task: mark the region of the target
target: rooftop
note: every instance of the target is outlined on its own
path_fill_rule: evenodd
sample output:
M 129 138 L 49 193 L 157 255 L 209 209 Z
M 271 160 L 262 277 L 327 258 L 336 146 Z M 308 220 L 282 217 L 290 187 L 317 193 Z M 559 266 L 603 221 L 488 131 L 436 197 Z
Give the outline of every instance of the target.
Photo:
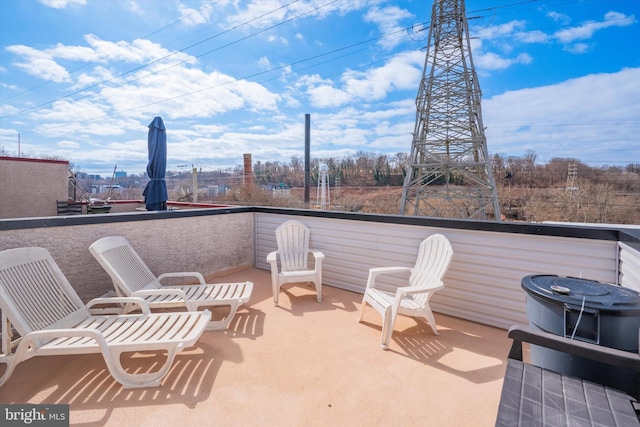
M 425 321 L 400 316 L 396 325 L 389 350 L 380 349 L 381 317 L 369 307 L 362 325 L 356 321 L 362 295 L 328 286 L 323 286 L 323 303 L 317 303 L 313 289 L 302 285 L 284 285 L 278 306 L 273 305 L 269 272 L 249 269 L 211 280 L 217 283 L 250 280 L 256 284 L 251 301 L 240 309 L 228 331 L 206 331 L 196 346 L 178 355 L 170 373 L 159 388 L 124 390 L 109 374 L 100 355 L 82 355 L 33 358 L 21 364 L 0 391 L 2 403 L 70 404 L 71 425 L 132 425 L 174 426 L 179 425 L 337 425 L 363 426 L 382 425 L 486 426 L 495 422 L 509 344 L 504 330 L 435 313 L 440 336 L 435 336 Z M 150 356 L 137 355 L 130 360 L 131 365 L 150 366 Z
M 384 425 L 483 426 L 495 423 L 508 350 L 507 327 L 527 323 L 525 294 L 520 285 L 524 275 L 547 274 L 578 276 L 638 289 L 640 285 L 640 228 L 502 223 L 252 207 L 244 207 L 0 220 L 0 250 L 25 246 L 45 246 L 85 302 L 113 288 L 108 276 L 86 249 L 96 240 L 107 235 L 124 235 L 156 274 L 173 271 L 200 271 L 212 282 L 254 281 L 253 299 L 240 309 L 228 330 L 205 332 L 196 347 L 179 354 L 169 375 L 158 388 L 124 390 L 108 373 L 100 355 L 39 357 L 21 363 L 0 391 L 0 403 L 70 404 L 72 425 L 194 425 Z M 363 323 L 356 322 L 369 267 L 412 264 L 420 240 L 438 231 L 452 242 L 455 257 L 444 280 L 446 286 L 431 299 L 440 336 L 435 336 L 425 321 L 399 316 L 388 351 L 380 349 L 381 317 L 368 306 Z M 275 227 L 294 217 L 312 228 L 311 246 L 326 253 L 323 268 L 323 303 L 317 303 L 314 291 L 304 285 L 285 285 L 278 307 L 273 304 L 266 254 L 275 249 Z M 133 370 L 151 367 L 154 355 L 138 354 L 127 361 Z

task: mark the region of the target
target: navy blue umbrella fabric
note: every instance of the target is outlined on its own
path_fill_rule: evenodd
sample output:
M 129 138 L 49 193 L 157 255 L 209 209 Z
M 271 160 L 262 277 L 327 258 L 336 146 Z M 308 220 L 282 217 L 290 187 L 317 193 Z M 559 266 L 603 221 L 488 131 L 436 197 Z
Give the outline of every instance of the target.
M 163 121 L 161 117 L 155 117 L 149 126 L 148 139 L 148 155 L 149 161 L 147 167 L 147 173 L 150 179 L 143 193 L 145 200 L 146 209 L 149 211 L 166 210 L 168 195 L 165 179 L 167 150 L 166 145 L 166 130 Z

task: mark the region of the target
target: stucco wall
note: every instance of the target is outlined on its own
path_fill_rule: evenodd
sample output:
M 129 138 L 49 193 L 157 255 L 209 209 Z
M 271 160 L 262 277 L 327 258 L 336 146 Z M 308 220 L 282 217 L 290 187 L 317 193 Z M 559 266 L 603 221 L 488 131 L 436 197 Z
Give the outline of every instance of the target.
M 39 246 L 48 249 L 65 275 L 84 301 L 101 296 L 112 290 L 113 286 L 107 274 L 89 252 L 88 247 L 96 240 L 104 236 L 117 235 L 125 236 L 156 276 L 166 272 L 197 271 L 207 276 L 226 271 L 252 267 L 254 263 L 253 213 L 246 212 L 227 215 L 181 217 L 127 222 L 102 223 L 7 230 L 0 231 L 0 251 L 16 247 Z M 90 216 L 74 217 L 76 221 L 91 220 Z
M 57 215 L 56 200 L 66 200 L 68 196 L 69 161 L 31 159 L 7 157 L 0 157 L 0 218 L 13 218 L 36 217 Z

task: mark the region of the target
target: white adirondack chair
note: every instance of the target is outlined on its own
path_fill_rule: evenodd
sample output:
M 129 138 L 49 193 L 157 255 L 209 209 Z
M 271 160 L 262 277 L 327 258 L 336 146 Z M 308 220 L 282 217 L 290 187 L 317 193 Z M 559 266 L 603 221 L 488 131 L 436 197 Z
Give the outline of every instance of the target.
M 126 388 L 153 387 L 158 386 L 169 370 L 177 353 L 195 344 L 205 329 L 212 314 L 208 311 L 202 312 L 164 313 L 152 314 L 144 301 L 138 298 L 100 298 L 91 301 L 85 306 L 46 249 L 33 247 L 6 250 L 0 253 L 0 308 L 2 312 L 2 351 L 0 363 L 6 364 L 6 369 L 0 378 L 0 386 L 5 383 L 20 362 L 36 356 L 101 353 L 111 375 Z M 163 366 L 154 372 L 136 374 L 127 372 L 120 362 L 122 353 L 137 351 L 166 351 L 167 358 Z M 97 304 L 132 303 L 139 304 L 144 314 L 92 315 L 90 309 Z M 21 337 L 12 342 L 12 325 Z
M 277 306 L 281 286 L 288 283 L 312 282 L 315 286 L 318 302 L 322 302 L 322 264 L 324 253 L 310 249 L 310 229 L 300 221 L 290 220 L 280 225 L 276 230 L 277 250 L 268 254 L 267 261 L 271 266 L 272 287 L 274 302 Z M 313 268 L 309 268 L 308 260 L 310 253 L 314 258 Z
M 383 317 L 382 334 L 382 348 L 387 350 L 398 313 L 413 317 L 423 317 L 428 321 L 434 333 L 439 336 L 433 314 L 429 305 L 429 301 L 435 292 L 444 287 L 442 279 L 449 267 L 453 256 L 453 250 L 449 241 L 442 234 L 435 234 L 424 240 L 420 245 L 417 259 L 414 267 L 371 267 L 357 322 L 362 322 L 366 304 L 370 304 Z M 379 275 L 405 273 L 410 272 L 408 286 L 400 287 L 393 293 L 376 287 L 376 280 Z
M 202 307 L 229 306 L 229 313 L 221 320 L 212 320 L 206 330 L 226 330 L 241 305 L 249 301 L 253 288 L 253 282 L 247 282 L 215 284 L 207 284 L 202 274 L 198 272 L 182 272 L 166 273 L 156 277 L 126 239 L 120 236 L 110 236 L 99 239 L 90 246 L 89 250 L 111 278 L 118 295 L 139 297 L 144 299 L 152 309 L 177 308 L 183 307 L 190 311 L 195 311 Z M 187 277 L 196 278 L 200 284 L 189 285 L 163 286 L 161 280 L 168 277 Z

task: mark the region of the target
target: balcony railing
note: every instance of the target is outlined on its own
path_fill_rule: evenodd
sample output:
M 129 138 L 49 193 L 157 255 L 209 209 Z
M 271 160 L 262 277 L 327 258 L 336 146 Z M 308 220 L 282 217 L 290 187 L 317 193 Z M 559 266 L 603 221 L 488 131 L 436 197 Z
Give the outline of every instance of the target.
M 107 215 L 93 215 L 0 220 L 0 250 L 26 246 L 41 246 L 48 249 L 84 301 L 102 295 L 113 289 L 108 276 L 88 252 L 88 247 L 98 238 L 109 235 L 125 235 L 156 274 L 171 271 L 199 271 L 206 275 L 223 274 L 251 267 L 267 270 L 266 254 L 275 249 L 275 228 L 284 221 L 295 218 L 305 222 L 312 230 L 311 245 L 325 253 L 323 280 L 326 285 L 358 292 L 363 292 L 369 267 L 389 265 L 412 265 L 419 242 L 429 235 L 437 232 L 446 235 L 454 247 L 454 259 L 445 279 L 445 288 L 431 299 L 434 311 L 501 328 L 527 323 L 525 308 L 525 294 L 520 285 L 522 277 L 533 274 L 553 274 L 580 277 L 621 285 L 640 290 L 640 227 L 623 228 L 549 224 L 515 223 L 406 217 L 397 216 L 257 207 L 234 207 L 229 208 L 180 210 L 159 212 L 114 213 Z

